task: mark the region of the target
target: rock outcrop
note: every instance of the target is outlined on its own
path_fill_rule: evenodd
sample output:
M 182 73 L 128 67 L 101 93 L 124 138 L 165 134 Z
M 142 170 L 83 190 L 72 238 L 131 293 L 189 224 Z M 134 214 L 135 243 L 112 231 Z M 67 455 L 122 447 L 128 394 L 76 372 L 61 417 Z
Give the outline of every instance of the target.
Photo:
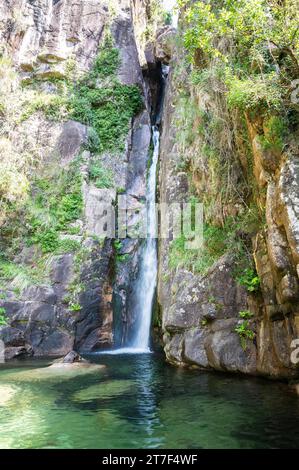
M 161 139 L 160 200 L 166 203 L 188 203 L 192 197 L 205 204 L 205 220 L 226 238 L 216 260 L 206 269 L 193 267 L 203 255 L 199 250 L 196 258 L 191 252 L 193 266 L 184 267 L 179 258 L 188 257 L 187 253 L 181 253 L 172 240 L 160 240 L 159 259 L 158 306 L 162 323 L 164 347 L 168 361 L 176 365 L 283 378 L 298 377 L 298 366 L 291 361 L 294 341 L 299 337 L 298 256 L 299 252 L 298 233 L 298 177 L 298 147 L 295 136 L 289 136 L 284 150 L 262 144 L 269 134 L 269 122 L 258 114 L 248 113 L 244 127 L 239 113 L 230 113 L 225 103 L 226 90 L 220 79 L 213 75 L 209 68 L 214 65 L 199 59 L 194 74 L 204 72 L 202 76 L 203 83 L 196 85 L 189 80 L 191 65 L 186 65 L 184 46 L 178 44 L 173 52 L 163 117 L 163 131 Z M 255 221 L 246 221 L 246 232 L 241 227 L 235 232 L 233 244 L 229 245 L 230 229 L 225 232 L 226 220 L 232 217 L 241 217 L 246 211 L 242 207 L 243 202 L 254 187 L 259 187 L 256 208 L 265 208 L 265 219 L 258 227 Z M 239 243 L 244 241 L 255 260 L 256 274 L 251 273 L 251 282 L 261 283 L 258 287 L 248 286 L 237 271 L 239 261 L 235 255 Z M 221 241 L 214 238 L 215 250 Z M 211 73 L 206 84 L 204 73 Z M 243 269 L 248 273 L 250 261 Z M 228 168 L 229 179 L 224 179 Z
M 1 338 L 6 346 L 6 357 L 33 354 L 37 356 L 62 356 L 75 347 L 78 351 L 91 351 L 112 346 L 115 341 L 115 326 L 120 319 L 124 331 L 128 322 L 131 282 L 137 274 L 139 242 L 124 240 L 121 251 L 117 253 L 113 243 L 114 233 L 100 241 L 103 213 L 102 204 L 116 207 L 118 193 L 125 195 L 137 205 L 145 198 L 147 162 L 151 136 L 150 107 L 148 85 L 144 82 L 139 56 L 142 46 L 137 44 L 135 34 L 141 17 L 146 18 L 146 2 L 136 1 L 133 7 L 129 0 L 117 2 L 97 0 L 8 0 L 0 4 L 0 35 L 1 53 L 12 58 L 12 70 L 16 73 L 12 86 L 18 90 L 21 83 L 29 93 L 37 87 L 43 95 L 52 100 L 70 77 L 84 76 L 92 67 L 107 34 L 111 36 L 113 44 L 118 51 L 120 62 L 116 73 L 119 83 L 126 86 L 137 86 L 142 96 L 143 108 L 129 123 L 123 150 L 112 156 L 107 151 L 101 154 L 101 163 L 106 173 L 113 176 L 113 184 L 108 190 L 89 181 L 88 167 L 94 156 L 94 151 L 87 150 L 90 140 L 90 127 L 64 115 L 49 119 L 38 106 L 20 119 L 17 126 L 7 131 L 13 147 L 23 154 L 32 150 L 37 159 L 38 172 L 44 180 L 60 168 L 68 169 L 80 155 L 81 161 L 83 208 L 81 216 L 73 223 L 72 234 L 60 235 L 71 247 L 62 254 L 54 254 L 49 258 L 47 279 L 15 290 L 15 278 L 2 281 L 0 307 L 5 314 L 7 326 L 1 328 Z M 22 245 L 12 261 L 28 269 L 34 268 L 43 255 L 38 248 Z M 81 247 L 79 255 L 73 250 L 72 245 Z M 60 105 L 56 101 L 53 109 L 55 113 Z M 22 100 L 24 91 L 18 91 Z M 133 20 L 132 8 L 137 17 Z

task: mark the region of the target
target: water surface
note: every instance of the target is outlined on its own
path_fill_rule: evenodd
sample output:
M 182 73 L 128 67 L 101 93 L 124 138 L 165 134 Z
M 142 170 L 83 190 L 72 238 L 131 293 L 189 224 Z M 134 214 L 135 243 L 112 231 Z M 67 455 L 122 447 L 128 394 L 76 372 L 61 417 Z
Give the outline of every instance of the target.
M 21 362 L 0 366 L 0 448 L 158 448 L 299 448 L 299 400 L 284 385 L 258 379 L 233 377 L 220 374 L 204 373 L 175 369 L 165 364 L 162 356 L 151 354 L 116 356 L 92 356 L 92 360 L 107 365 L 105 369 L 81 376 L 46 376 L 36 369 L 47 365 L 46 361 Z

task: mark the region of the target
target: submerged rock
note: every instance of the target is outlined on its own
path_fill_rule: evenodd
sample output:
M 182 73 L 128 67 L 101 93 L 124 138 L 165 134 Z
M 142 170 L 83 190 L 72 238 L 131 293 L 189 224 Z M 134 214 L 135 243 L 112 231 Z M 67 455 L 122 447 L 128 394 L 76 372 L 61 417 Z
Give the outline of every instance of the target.
M 132 387 L 133 382 L 130 380 L 114 380 L 106 382 L 97 384 L 84 389 L 77 392 L 73 395 L 73 400 L 82 402 L 89 401 L 96 399 L 103 399 L 112 398 L 116 396 L 122 395 L 129 391 Z
M 55 362 L 49 366 L 30 370 L 13 372 L 6 375 L 5 378 L 7 382 L 27 382 L 49 380 L 57 382 L 74 378 L 78 376 L 90 374 L 95 374 L 104 370 L 106 366 L 96 364 L 92 364 L 86 361 L 80 362 Z

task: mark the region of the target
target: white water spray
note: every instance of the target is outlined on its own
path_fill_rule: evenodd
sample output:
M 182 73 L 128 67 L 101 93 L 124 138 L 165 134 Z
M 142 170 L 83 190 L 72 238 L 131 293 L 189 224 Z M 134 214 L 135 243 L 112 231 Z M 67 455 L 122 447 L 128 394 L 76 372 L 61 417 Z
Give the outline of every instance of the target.
M 143 251 L 139 278 L 136 287 L 136 303 L 134 307 L 137 319 L 135 336 L 130 346 L 134 350 L 149 352 L 150 333 L 152 313 L 154 296 L 156 287 L 158 263 L 157 254 L 157 227 L 156 204 L 156 198 L 157 166 L 159 154 L 160 135 L 157 128 L 153 126 L 153 139 L 154 149 L 152 162 L 149 173 L 147 188 L 147 235 L 146 244 Z
M 147 221 L 147 236 L 144 248 L 142 254 L 139 277 L 136 283 L 135 290 L 135 298 L 134 311 L 136 319 L 134 338 L 129 345 L 118 349 L 107 351 L 98 352 L 97 354 L 119 355 L 124 354 L 139 354 L 150 353 L 150 334 L 153 304 L 156 286 L 158 265 L 157 248 L 157 238 L 156 196 L 157 170 L 157 165 L 159 156 L 160 134 L 156 126 L 153 126 L 153 137 L 154 151 L 147 184 L 147 203 L 146 207 Z

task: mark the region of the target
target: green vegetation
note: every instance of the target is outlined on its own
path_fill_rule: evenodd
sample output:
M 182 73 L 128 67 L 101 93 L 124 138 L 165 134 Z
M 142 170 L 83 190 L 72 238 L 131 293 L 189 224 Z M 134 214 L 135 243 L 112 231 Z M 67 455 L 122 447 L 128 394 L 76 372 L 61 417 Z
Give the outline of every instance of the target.
M 142 109 L 143 103 L 139 87 L 135 85 L 122 85 L 116 76 L 120 65 L 119 51 L 113 45 L 112 39 L 107 36 L 90 71 L 78 78 L 75 67 L 75 62 L 71 59 L 66 62 L 65 74 L 58 78 L 48 76 L 47 81 L 52 83 L 53 91 L 47 93 L 40 88 L 43 81 L 37 77 L 23 83 L 23 87 L 17 86 L 17 76 L 10 60 L 6 56 L 0 57 L 0 83 L 3 94 L 0 109 L 0 118 L 5 119 L 7 129 L 22 125 L 37 112 L 43 113 L 47 119 L 59 121 L 70 119 L 75 119 L 89 126 L 86 148 L 95 156 L 104 151 L 115 153 L 123 150 L 131 119 Z M 51 253 L 61 253 L 68 250 L 77 250 L 76 243 L 69 240 L 60 240 L 59 232 L 75 235 L 77 230 L 70 225 L 82 215 L 82 202 L 80 170 L 75 173 L 73 168 L 60 170 L 58 162 L 56 175 L 44 173 L 43 178 L 36 178 L 32 182 L 32 175 L 41 172 L 38 166 L 41 159 L 41 150 L 34 147 L 22 152 L 16 151 L 12 142 L 6 137 L 0 136 L 0 224 L 1 234 L 0 241 L 2 254 L 7 254 L 6 240 L 10 243 L 10 256 L 13 255 L 13 243 L 16 251 L 20 248 L 20 238 L 24 239 L 28 245 L 38 244 L 44 254 Z M 89 169 L 90 180 L 99 188 L 108 188 L 114 186 L 114 179 L 111 171 L 104 168 L 100 160 L 93 157 Z M 25 229 L 17 225 L 18 217 L 26 220 Z
M 19 263 L 15 263 L 11 261 L 6 259 L 0 258 L 0 287 L 4 287 L 8 281 L 13 289 L 17 295 L 18 294 L 27 287 L 31 285 L 36 285 L 47 281 L 49 273 L 50 265 L 49 261 L 46 257 L 41 257 L 33 264 L 29 266 Z
M 100 189 L 109 188 L 113 187 L 115 183 L 114 182 L 114 178 L 112 172 L 104 167 L 102 163 L 99 159 L 99 158 L 94 157 L 91 161 L 89 167 L 89 177 L 90 181 L 94 182 L 95 186 Z
M 7 325 L 6 315 L 6 311 L 5 308 L 1 307 L 0 308 L 0 326 L 4 326 Z
M 226 252 L 232 253 L 236 262 L 235 279 L 251 293 L 258 293 L 260 289 L 260 280 L 256 272 L 252 256 L 252 238 L 265 229 L 265 193 L 255 180 L 252 147 L 252 128 L 257 132 L 262 151 L 270 151 L 278 161 L 287 145 L 291 129 L 299 129 L 299 106 L 291 102 L 292 81 L 298 77 L 299 39 L 299 13 L 297 0 L 276 1 L 264 0 L 224 0 L 196 1 L 179 0 L 178 5 L 184 9 L 184 20 L 181 33 L 177 39 L 181 59 L 174 72 L 178 94 L 175 113 L 177 133 L 176 140 L 179 158 L 175 170 L 186 172 L 193 192 L 204 204 L 205 223 L 204 232 L 205 246 L 201 253 L 184 249 L 184 237 L 173 241 L 170 247 L 170 267 L 174 269 L 180 266 L 195 272 L 204 273 Z
M 82 308 L 80 304 L 78 303 L 70 303 L 69 308 L 70 311 L 73 312 L 78 312 L 82 310 Z
M 253 313 L 247 310 L 245 311 L 240 311 L 239 314 L 240 318 L 244 319 L 245 320 L 251 319 L 254 315 Z
M 27 242 L 29 245 L 36 244 L 40 246 L 43 253 L 50 253 L 76 250 L 78 247 L 76 243 L 70 239 L 59 240 L 59 233 L 63 231 L 67 232 L 71 223 L 80 218 L 83 206 L 82 185 L 82 181 L 79 170 L 79 163 L 75 162 L 68 169 L 59 169 L 58 174 L 54 174 L 52 178 L 42 179 L 36 179 L 34 185 L 34 195 L 27 208 L 27 219 L 28 235 Z
M 223 226 L 216 226 L 211 224 L 205 223 L 203 229 L 204 245 L 202 250 L 191 250 L 185 248 L 186 238 L 184 235 L 174 240 L 170 243 L 169 264 L 170 269 L 176 269 L 179 267 L 189 270 L 195 273 L 204 274 L 209 270 L 218 259 L 226 253 L 230 253 L 235 261 L 235 278 L 238 283 L 246 287 L 249 292 L 257 292 L 260 287 L 260 280 L 255 271 L 252 258 L 248 245 L 247 236 L 257 227 L 252 228 L 251 221 L 252 215 L 249 208 L 243 215 L 235 218 L 231 217 L 226 219 Z M 256 224 L 260 228 L 260 221 L 253 219 L 252 224 Z
M 120 240 L 114 240 L 113 244 L 116 254 L 116 261 L 120 263 L 122 263 L 127 261 L 130 259 L 130 255 L 128 254 L 121 254 L 122 245 L 122 241 Z
M 33 100 L 29 102 L 23 114 L 20 117 L 20 122 L 26 121 L 28 119 L 36 112 L 43 112 L 47 119 L 55 121 L 59 121 L 65 119 L 67 116 L 67 101 L 65 96 L 56 94 L 51 95 L 45 94 L 36 94 Z
M 56 94 L 46 95 L 47 94 L 36 95 L 28 104 L 20 118 L 21 122 L 28 119 L 33 114 L 39 111 L 43 112 L 48 119 L 54 120 L 73 119 L 90 126 L 87 148 L 94 153 L 100 153 L 106 151 L 115 152 L 123 150 L 126 135 L 129 129 L 130 120 L 142 109 L 143 103 L 139 87 L 135 85 L 122 85 L 116 76 L 120 65 L 119 51 L 113 47 L 112 39 L 107 36 L 105 42 L 101 48 L 89 73 L 74 81 L 74 73 L 69 77 L 59 81 Z M 30 86 L 37 85 L 30 82 Z
M 253 314 L 251 312 L 245 311 L 244 312 L 240 312 L 239 316 L 243 321 L 236 327 L 234 331 L 239 335 L 241 343 L 242 348 L 245 350 L 247 349 L 247 342 L 248 340 L 252 341 L 256 338 L 254 337 L 256 336 L 254 332 L 251 328 L 249 319 L 252 318 Z
M 142 109 L 143 104 L 140 91 L 137 85 L 124 85 L 119 82 L 116 76 L 116 73 L 120 64 L 119 51 L 113 47 L 111 40 L 108 38 L 100 51 L 92 69 L 88 74 L 80 79 L 74 86 L 70 101 L 70 116 L 74 119 L 91 126 L 94 131 L 92 138 L 92 146 L 94 150 L 95 134 L 98 137 L 97 148 L 98 153 L 105 151 L 115 152 L 124 150 L 124 143 L 129 127 L 130 119 Z
M 289 100 L 291 81 L 297 78 L 299 69 L 299 33 L 298 29 L 299 13 L 297 0 L 247 0 L 195 1 L 192 5 L 186 0 L 179 0 L 178 5 L 187 7 L 185 16 L 187 27 L 184 34 L 184 44 L 188 51 L 189 59 L 195 67 L 195 74 L 200 69 L 207 70 L 207 58 L 213 61 L 213 66 L 222 68 L 222 76 L 228 90 L 228 104 L 233 108 L 238 108 L 242 110 L 258 110 L 266 112 L 270 110 L 283 112 L 286 105 L 290 105 Z M 227 42 L 226 48 L 223 41 Z
M 236 275 L 236 279 L 240 285 L 246 287 L 247 291 L 251 293 L 258 292 L 260 289 L 260 279 L 257 274 L 254 268 L 246 268 L 246 269 L 237 274 Z
M 249 78 L 240 78 L 227 74 L 225 82 L 228 88 L 228 95 L 227 97 L 229 108 L 237 108 L 242 111 L 251 110 L 257 110 L 257 109 L 265 111 L 269 108 L 276 111 L 280 111 L 282 108 L 282 89 L 279 84 L 277 73 L 271 72 L 264 76 L 253 76 Z
M 218 42 L 217 38 L 225 37 L 233 40 L 238 55 L 244 60 L 251 61 L 258 53 L 262 54 L 264 46 L 270 42 L 282 52 L 285 52 L 295 63 L 299 52 L 298 5 L 296 0 L 286 0 L 282 2 L 278 0 L 223 0 L 215 2 L 196 1 L 190 6 L 189 0 L 178 0 L 179 7 L 187 6 L 186 19 L 189 26 L 185 34 L 185 45 L 192 55 L 198 50 L 202 50 L 206 54 L 216 58 L 220 58 L 225 62 L 229 61 L 229 50 L 223 50 Z M 194 60 L 194 54 L 190 58 Z
M 265 121 L 264 125 L 265 131 L 265 135 L 259 137 L 260 142 L 262 146 L 263 150 L 270 150 L 275 151 L 280 153 L 283 151 L 287 134 L 287 124 L 286 120 L 278 116 L 272 116 Z

